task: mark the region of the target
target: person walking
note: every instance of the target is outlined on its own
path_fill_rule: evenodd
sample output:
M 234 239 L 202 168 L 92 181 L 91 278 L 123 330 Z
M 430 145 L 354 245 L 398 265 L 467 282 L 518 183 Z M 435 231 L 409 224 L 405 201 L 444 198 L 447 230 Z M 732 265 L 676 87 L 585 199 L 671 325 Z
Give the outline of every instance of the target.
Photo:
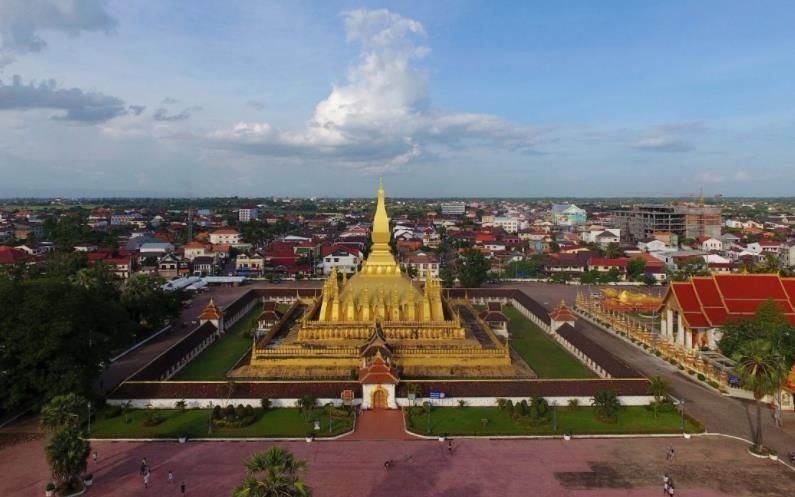
M 171 484 L 172 484 L 174 479 L 173 474 L 173 473 L 170 469 L 168 472 L 168 483 Z
M 667 497 L 669 493 L 670 479 L 667 473 L 666 473 L 663 478 L 664 482 L 664 496 Z
M 150 474 L 150 473 L 148 470 L 144 475 L 143 479 L 144 481 L 145 488 L 149 488 Z
M 97 461 L 98 455 L 97 450 L 93 450 L 92 455 L 93 462 L 96 463 Z
M 452 441 L 450 440 L 448 440 L 448 447 L 447 445 L 448 450 L 448 454 L 452 455 L 453 450 Z
M 186 485 L 184 481 L 182 481 L 180 485 L 180 489 L 181 495 L 183 495 L 184 496 L 186 492 Z
M 139 470 L 139 473 L 142 477 L 146 472 L 147 467 L 146 464 L 145 459 L 142 459 Z

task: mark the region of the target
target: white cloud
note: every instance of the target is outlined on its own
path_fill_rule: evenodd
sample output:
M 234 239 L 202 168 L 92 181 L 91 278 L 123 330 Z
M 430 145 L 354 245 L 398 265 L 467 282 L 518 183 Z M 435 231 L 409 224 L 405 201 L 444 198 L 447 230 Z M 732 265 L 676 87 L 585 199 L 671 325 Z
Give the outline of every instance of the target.
M 448 112 L 431 107 L 428 96 L 426 72 L 416 63 L 430 52 L 423 42 L 427 34 L 420 23 L 386 10 L 356 10 L 343 13 L 347 40 L 358 45 L 360 49 L 359 59 L 347 69 L 345 83 L 333 86 L 329 95 L 316 105 L 314 112 L 303 128 L 298 130 L 285 130 L 266 122 L 258 123 L 240 122 L 232 127 L 213 131 L 206 135 L 209 144 L 246 153 L 280 157 L 300 157 L 306 160 L 334 158 L 339 165 L 361 168 L 367 171 L 380 171 L 396 169 L 420 157 L 432 147 L 475 147 L 486 144 L 513 150 L 531 150 L 538 142 L 539 130 L 486 114 Z
M 639 138 L 630 143 L 630 147 L 640 150 L 656 152 L 686 152 L 692 150 L 693 146 L 691 140 L 693 136 L 706 130 L 707 128 L 705 124 L 701 122 L 686 122 L 684 123 L 670 124 L 658 126 L 647 129 L 642 132 Z
M 115 27 L 116 21 L 106 11 L 107 0 L 1 0 L 0 5 L 0 68 L 14 61 L 17 55 L 40 51 L 48 44 L 42 36 L 42 32 L 53 31 L 63 32 L 70 36 L 78 36 L 81 32 L 96 31 L 109 31 Z

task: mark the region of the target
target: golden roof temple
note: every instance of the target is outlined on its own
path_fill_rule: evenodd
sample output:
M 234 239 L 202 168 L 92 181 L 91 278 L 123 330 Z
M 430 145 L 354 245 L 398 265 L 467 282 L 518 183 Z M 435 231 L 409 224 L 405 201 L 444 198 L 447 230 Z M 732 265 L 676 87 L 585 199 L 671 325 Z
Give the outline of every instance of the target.
M 368 257 L 350 278 L 333 270 L 324 283 L 320 295 L 309 299 L 297 297 L 279 321 L 255 339 L 249 362 L 231 372 L 229 377 L 284 379 L 304 378 L 308 379 L 366 377 L 373 361 L 379 361 L 402 377 L 531 377 L 534 373 L 521 361 L 512 361 L 509 347 L 480 317 L 477 310 L 466 299 L 448 299 L 443 296 L 441 282 L 427 273 L 422 287 L 403 273 L 390 248 L 390 224 L 386 209 L 383 185 L 379 182 L 376 207 L 371 234 L 372 245 Z

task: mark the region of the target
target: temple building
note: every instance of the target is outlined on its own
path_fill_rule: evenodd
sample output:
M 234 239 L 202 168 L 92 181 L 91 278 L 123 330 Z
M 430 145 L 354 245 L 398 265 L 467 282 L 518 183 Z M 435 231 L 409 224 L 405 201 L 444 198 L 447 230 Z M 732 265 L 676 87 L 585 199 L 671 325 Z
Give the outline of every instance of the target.
M 693 277 L 683 282 L 672 282 L 659 309 L 661 316 L 661 335 L 668 340 L 689 350 L 703 348 L 716 349 L 721 336 L 720 327 L 732 318 L 751 317 L 763 302 L 771 299 L 781 309 L 791 323 L 795 324 L 795 278 L 783 278 L 776 274 L 716 274 L 708 277 Z
M 395 387 L 401 377 L 424 378 L 529 378 L 535 375 L 522 360 L 513 360 L 506 340 L 499 338 L 467 299 L 448 299 L 443 296 L 441 281 L 426 273 L 423 287 L 403 273 L 390 248 L 390 225 L 386 210 L 383 185 L 379 183 L 376 208 L 371 231 L 372 245 L 368 256 L 352 276 L 333 270 L 324 283 L 320 294 L 314 298 L 298 298 L 273 326 L 255 339 L 248 363 L 232 371 L 229 376 L 237 378 L 331 380 L 356 378 L 364 385 L 363 407 L 395 407 Z

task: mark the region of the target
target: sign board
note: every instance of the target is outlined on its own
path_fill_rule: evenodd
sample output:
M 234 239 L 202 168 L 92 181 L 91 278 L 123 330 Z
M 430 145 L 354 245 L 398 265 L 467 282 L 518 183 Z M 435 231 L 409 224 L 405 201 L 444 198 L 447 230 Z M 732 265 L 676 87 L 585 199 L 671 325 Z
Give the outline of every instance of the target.
M 439 392 L 431 391 L 430 394 L 430 398 L 433 399 L 443 399 L 446 397 L 445 396 L 444 392 Z
M 348 390 L 343 390 L 341 394 L 341 398 L 344 404 L 349 406 L 352 402 L 354 398 L 354 394 L 353 390 L 347 389 Z
M 739 387 L 741 383 L 740 378 L 734 375 L 729 375 L 728 378 L 728 382 L 731 386 L 735 387 Z
M 320 422 L 318 421 L 314 421 L 314 429 L 315 431 L 319 431 L 320 429 Z
M 408 393 L 408 397 L 407 395 L 409 401 L 414 401 L 416 398 L 416 394 L 414 393 Z

